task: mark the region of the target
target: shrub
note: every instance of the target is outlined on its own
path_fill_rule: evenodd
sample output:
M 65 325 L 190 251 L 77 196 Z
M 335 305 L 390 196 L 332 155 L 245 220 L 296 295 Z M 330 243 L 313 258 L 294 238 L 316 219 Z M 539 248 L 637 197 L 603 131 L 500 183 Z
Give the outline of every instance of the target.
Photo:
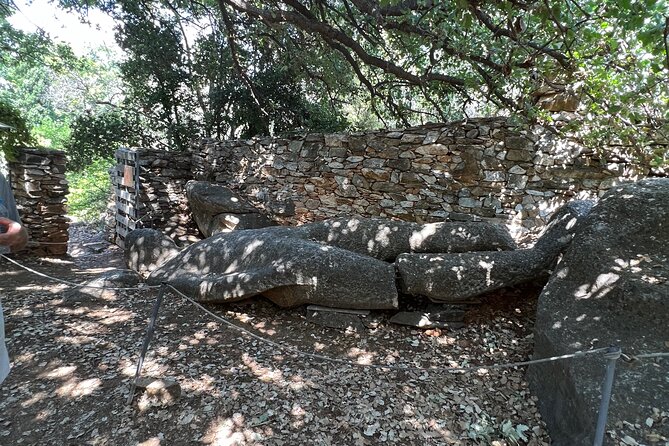
M 114 163 L 113 159 L 95 158 L 89 165 L 78 171 L 68 173 L 67 177 L 69 184 L 69 190 L 68 205 L 70 214 L 80 220 L 90 223 L 100 222 L 104 216 L 111 193 L 111 182 L 109 173 L 109 169 Z

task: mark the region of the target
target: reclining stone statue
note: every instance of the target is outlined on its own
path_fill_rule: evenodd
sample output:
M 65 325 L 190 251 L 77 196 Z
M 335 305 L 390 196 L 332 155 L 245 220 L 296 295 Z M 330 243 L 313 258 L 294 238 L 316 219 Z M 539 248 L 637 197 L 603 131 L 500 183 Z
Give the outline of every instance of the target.
M 569 245 L 580 223 L 590 211 L 594 203 L 589 201 L 578 200 L 573 201 L 562 207 L 554 214 L 532 248 L 510 251 L 472 252 L 453 254 L 443 253 L 423 254 L 409 253 L 400 255 L 395 263 L 400 277 L 401 291 L 406 294 L 425 296 L 436 302 L 459 302 L 498 289 L 523 283 L 542 277 L 547 277 L 559 256 Z
M 378 218 L 341 218 L 295 227 L 272 227 L 220 233 L 199 242 L 178 253 L 151 230 L 132 231 L 128 238 L 126 256 L 131 267 L 137 270 L 152 271 L 148 278 L 150 284 L 166 282 L 201 301 L 216 302 L 232 302 L 261 294 L 284 308 L 308 303 L 334 307 L 361 309 L 384 309 L 397 308 L 398 296 L 395 267 L 392 263 L 398 255 L 407 252 L 465 252 L 475 250 L 510 250 L 515 248 L 515 243 L 503 227 L 486 223 L 437 223 L 424 225 Z

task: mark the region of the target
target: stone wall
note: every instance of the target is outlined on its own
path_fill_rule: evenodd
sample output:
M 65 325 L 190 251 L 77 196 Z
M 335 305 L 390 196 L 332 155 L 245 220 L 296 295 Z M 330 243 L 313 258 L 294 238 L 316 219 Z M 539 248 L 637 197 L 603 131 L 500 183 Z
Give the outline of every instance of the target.
M 31 148 L 18 148 L 16 159 L 8 162 L 11 183 L 23 223 L 29 232 L 30 238 L 28 249 L 31 253 L 38 255 L 63 255 L 67 253 L 69 220 L 66 216 L 66 197 L 68 193 L 68 184 L 65 178 L 66 162 L 65 154 L 61 151 Z
M 341 215 L 383 216 L 421 222 L 483 218 L 521 224 L 526 228 L 541 226 L 556 207 L 575 196 L 597 196 L 623 178 L 647 174 L 620 163 L 602 164 L 594 154 L 543 129 L 518 128 L 503 118 L 488 118 L 390 131 L 327 135 L 311 134 L 290 139 L 268 138 L 240 141 L 222 141 L 206 140 L 193 148 L 193 172 L 196 179 L 220 182 L 236 189 L 283 223 L 296 224 Z
M 180 244 L 197 238 L 197 230 L 188 211 L 184 185 L 190 179 L 218 182 L 234 189 L 282 224 L 294 225 L 344 215 L 380 216 L 420 222 L 480 219 L 498 221 L 521 233 L 542 226 L 555 209 L 569 199 L 596 197 L 625 179 L 635 179 L 650 173 L 621 162 L 604 163 L 592 152 L 543 128 L 519 128 L 504 118 L 486 118 L 443 124 L 436 124 L 399 130 L 385 130 L 346 134 L 310 134 L 286 138 L 262 138 L 232 141 L 203 140 L 192 147 L 190 154 L 137 149 L 141 165 L 138 227 L 153 227 L 162 229 Z
M 116 156 L 118 164 L 114 172 L 113 178 L 116 206 L 116 236 L 122 240 L 128 230 L 139 228 L 159 228 L 180 245 L 198 240 L 199 232 L 191 216 L 184 191 L 185 183 L 192 178 L 191 167 L 191 154 L 142 149 L 124 150 L 117 151 Z M 137 165 L 139 172 L 134 170 Z

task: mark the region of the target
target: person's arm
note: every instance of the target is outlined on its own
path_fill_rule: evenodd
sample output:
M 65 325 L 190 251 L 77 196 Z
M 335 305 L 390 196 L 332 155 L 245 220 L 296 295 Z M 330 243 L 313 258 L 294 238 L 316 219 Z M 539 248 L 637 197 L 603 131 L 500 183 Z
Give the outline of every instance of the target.
M 20 223 L 5 217 L 0 217 L 0 246 L 4 246 L 9 247 L 12 252 L 18 251 L 22 249 L 26 246 L 28 239 L 28 234 L 26 228 L 20 224 Z

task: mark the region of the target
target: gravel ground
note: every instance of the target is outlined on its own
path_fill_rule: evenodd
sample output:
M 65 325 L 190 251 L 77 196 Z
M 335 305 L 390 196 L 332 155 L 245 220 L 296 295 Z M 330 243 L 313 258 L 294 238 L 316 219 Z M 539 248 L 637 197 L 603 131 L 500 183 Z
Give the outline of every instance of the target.
M 384 444 L 409 445 L 547 445 L 551 443 L 524 378 L 524 368 L 466 373 L 411 372 L 363 368 L 296 357 L 223 325 L 175 294 L 167 294 L 141 376 L 176 380 L 182 395 L 172 401 L 137 391 L 131 406 L 126 402 L 157 290 L 72 292 L 68 287 L 42 279 L 0 260 L 0 293 L 5 311 L 7 341 L 14 369 L 0 388 L 0 445 L 361 445 Z M 305 309 L 283 310 L 261 299 L 245 304 L 206 307 L 219 315 L 262 336 L 306 351 L 362 363 L 368 362 L 429 367 L 475 365 L 527 360 L 532 352 L 532 332 L 538 287 L 524 287 L 497 293 L 467 313 L 465 329 L 419 331 L 386 323 L 392 313 L 374 312 L 366 321 L 366 331 L 328 329 L 305 320 Z M 100 234 L 75 226 L 70 258 L 59 260 L 18 258 L 22 263 L 53 276 L 79 282 L 122 265 L 120 249 L 105 244 Z

